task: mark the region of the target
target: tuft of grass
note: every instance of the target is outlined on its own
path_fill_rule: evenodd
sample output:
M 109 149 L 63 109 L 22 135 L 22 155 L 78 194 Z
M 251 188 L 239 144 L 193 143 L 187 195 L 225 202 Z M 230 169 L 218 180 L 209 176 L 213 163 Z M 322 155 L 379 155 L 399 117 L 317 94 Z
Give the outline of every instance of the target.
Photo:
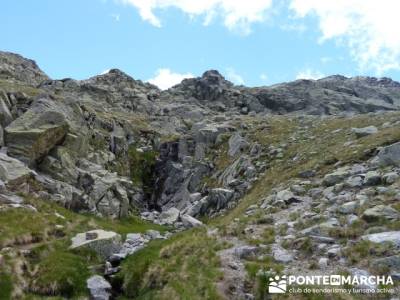
M 275 231 L 274 227 L 270 226 L 265 228 L 262 234 L 262 242 L 266 244 L 271 244 L 275 242 Z
M 300 253 L 306 256 L 309 256 L 313 254 L 314 250 L 313 243 L 311 239 L 312 238 L 306 237 L 302 238 L 300 238 L 294 241 L 293 242 L 294 245 L 291 245 L 295 248 L 300 251 Z
M 37 270 L 31 283 L 30 291 L 38 295 L 49 296 L 56 295 L 69 298 L 75 297 L 87 294 L 86 281 L 90 274 L 88 267 L 88 262 L 85 257 L 62 249 L 46 253 L 46 255 L 41 254 L 40 261 L 37 265 Z
M 124 296 L 137 299 L 219 299 L 215 287 L 215 283 L 220 276 L 219 268 L 219 262 L 216 252 L 220 249 L 220 245 L 213 239 L 207 236 L 205 228 L 191 230 L 178 234 L 169 240 L 163 241 L 152 241 L 147 248 L 140 251 L 129 257 L 123 262 L 121 271 L 117 276 L 115 284 L 121 286 Z
M 368 265 L 371 258 L 376 257 L 390 256 L 395 254 L 393 246 L 391 243 L 376 244 L 366 240 L 362 240 L 357 242 L 353 245 L 344 249 L 343 250 L 343 254 L 349 259 L 350 263 L 355 264 L 360 263 Z
M 358 220 L 349 225 L 350 226 L 345 226 L 333 229 L 329 231 L 329 236 L 336 238 L 343 239 L 344 239 L 345 242 L 347 239 L 355 239 L 361 236 L 364 232 L 367 226 L 366 222 L 362 220 Z

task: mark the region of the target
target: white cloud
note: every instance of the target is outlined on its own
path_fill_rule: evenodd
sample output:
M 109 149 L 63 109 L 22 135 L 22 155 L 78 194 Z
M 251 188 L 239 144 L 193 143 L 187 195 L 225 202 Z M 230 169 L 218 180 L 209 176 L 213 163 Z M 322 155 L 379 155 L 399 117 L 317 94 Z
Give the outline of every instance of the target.
M 226 76 L 228 80 L 233 82 L 234 83 L 238 85 L 243 85 L 245 82 L 241 75 L 240 75 L 232 68 L 227 68 L 227 71 Z
M 319 21 L 319 27 L 322 33 L 321 42 L 332 39 L 347 46 L 350 50 L 350 54 L 357 63 L 361 70 L 375 70 L 379 75 L 386 71 L 393 69 L 400 69 L 400 33 L 399 35 L 400 21 L 399 15 L 400 7 L 400 1 L 396 0 L 323 0 L 291 0 L 291 8 L 299 18 L 311 15 L 317 16 Z
M 318 71 L 308 68 L 304 70 L 299 72 L 296 76 L 296 79 L 309 79 L 316 80 L 324 77 L 326 76 L 322 73 Z
M 244 33 L 250 33 L 250 24 L 257 22 L 262 22 L 266 19 L 266 14 L 272 3 L 272 0 L 249 0 L 245 1 L 241 0 L 120 0 L 120 2 L 131 5 L 137 8 L 142 19 L 157 27 L 161 27 L 161 20 L 154 14 L 154 10 L 175 7 L 192 17 L 203 16 L 204 20 L 203 24 L 207 25 L 218 16 L 222 18 L 225 26 L 231 30 L 238 30 Z
M 161 89 L 164 90 L 169 88 L 179 83 L 184 79 L 186 78 L 190 78 L 195 77 L 190 73 L 182 74 L 173 72 L 169 69 L 165 68 L 160 68 L 162 69 L 158 69 L 154 78 L 148 80 L 148 82 L 157 86 Z

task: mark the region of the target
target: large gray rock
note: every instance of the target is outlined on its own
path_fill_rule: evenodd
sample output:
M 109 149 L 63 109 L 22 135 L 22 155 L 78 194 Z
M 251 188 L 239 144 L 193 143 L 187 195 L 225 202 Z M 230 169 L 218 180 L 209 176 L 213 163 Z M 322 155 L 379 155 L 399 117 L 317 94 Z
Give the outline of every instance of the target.
M 391 145 L 382 148 L 379 152 L 377 156 L 378 161 L 381 166 L 385 166 L 389 165 L 400 166 L 400 142 L 398 142 Z
M 274 244 L 273 246 L 272 244 L 272 249 L 271 249 L 274 260 L 280 263 L 287 263 L 293 260 L 294 258 L 294 256 L 287 250 L 276 244 Z
M 21 160 L 31 165 L 44 158 L 54 146 L 62 142 L 68 131 L 69 127 L 66 117 L 59 106 L 49 99 L 43 98 L 36 101 L 34 105 L 23 115 L 17 119 L 13 121 L 10 125 L 5 128 L 5 143 L 8 148 L 8 154 Z
M 360 176 L 351 176 L 345 181 L 345 185 L 351 188 L 357 187 L 361 187 L 363 184 L 363 178 Z
M 234 191 L 228 189 L 220 188 L 210 189 L 209 195 L 197 201 L 187 208 L 184 213 L 190 216 L 198 216 L 211 215 L 217 213 L 223 209 L 232 207 L 231 203 L 233 199 L 234 195 Z
M 86 232 L 77 234 L 76 236 L 71 239 L 72 243 L 69 249 L 88 248 L 96 252 L 100 256 L 105 259 L 113 254 L 118 252 L 121 248 L 121 236 L 115 232 L 109 231 L 100 230 L 93 230 Z
M 179 218 L 180 212 L 177 208 L 171 207 L 173 208 L 167 209 L 169 210 L 164 211 L 159 215 L 159 219 L 161 224 L 166 224 L 171 225 L 176 222 L 177 222 Z
M 338 170 L 336 171 L 328 174 L 324 176 L 323 183 L 327 186 L 331 186 L 336 184 L 344 180 L 349 174 L 349 172 L 345 170 Z
M 368 222 L 375 222 L 381 220 L 398 220 L 400 217 L 400 213 L 396 210 L 389 206 L 383 205 L 378 205 L 364 211 L 362 215 L 362 218 Z
M 400 255 L 391 255 L 393 256 L 384 257 L 373 260 L 371 263 L 372 268 L 379 270 L 380 269 L 388 269 L 393 272 L 400 272 Z
M 189 215 L 183 214 L 185 215 L 181 215 L 180 218 L 183 224 L 186 228 L 189 228 L 201 226 L 204 224 L 202 222 L 193 217 L 192 217 Z
M 377 244 L 389 242 L 396 246 L 398 248 L 400 248 L 400 231 L 391 231 L 389 232 L 384 232 L 371 234 L 365 235 L 361 237 L 363 240 L 368 240 L 374 243 L 379 243 Z
M 381 177 L 380 173 L 376 171 L 370 171 L 365 174 L 364 183 L 366 185 L 376 185 L 380 183 L 382 178 Z
M 224 186 L 228 186 L 233 182 L 236 180 L 241 179 L 248 179 L 253 175 L 252 172 L 248 172 L 248 170 L 253 170 L 254 166 L 249 156 L 245 155 L 241 155 L 230 165 L 228 166 L 218 178 L 219 182 Z
M 5 194 L 0 194 L 0 204 L 20 204 L 24 203 L 24 199 L 21 197 L 17 195 L 9 193 Z
M 228 152 L 228 154 L 232 157 L 234 157 L 241 153 L 249 147 L 249 143 L 238 133 L 234 133 L 230 138 L 228 142 L 229 147 Z
M 18 160 L 8 156 L 5 154 L 0 152 L 0 178 L 4 183 L 9 184 L 17 184 L 21 183 L 25 181 L 35 173 L 27 167 L 22 162 Z
M 369 127 L 357 128 L 352 128 L 352 130 L 351 130 L 358 138 L 370 135 L 378 132 L 378 129 L 374 126 L 367 126 Z
M 94 275 L 87 280 L 87 288 L 89 289 L 90 295 L 90 299 L 93 300 L 106 300 L 110 299 L 111 293 L 111 284 L 107 281 L 101 276 L 97 275 Z
M 385 174 L 382 177 L 383 182 L 387 184 L 392 184 L 399 178 L 399 174 L 396 172 L 389 172 Z
M 215 208 L 216 212 L 226 207 L 230 200 L 232 199 L 233 195 L 233 191 L 229 189 L 219 188 L 215 188 L 210 191 L 208 198 L 208 203 L 207 203 L 209 207 Z
M 343 204 L 338 207 L 338 211 L 343 214 L 351 214 L 355 213 L 355 212 L 359 205 L 357 201 L 351 201 Z

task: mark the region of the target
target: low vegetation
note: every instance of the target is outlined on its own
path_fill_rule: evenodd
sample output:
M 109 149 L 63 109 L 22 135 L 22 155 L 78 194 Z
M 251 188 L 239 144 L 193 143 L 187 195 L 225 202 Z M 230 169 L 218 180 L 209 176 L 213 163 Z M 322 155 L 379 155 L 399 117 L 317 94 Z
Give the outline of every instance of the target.
M 122 266 L 122 271 L 116 275 L 124 295 L 129 298 L 140 299 L 218 299 L 215 284 L 221 275 L 218 269 L 219 265 L 219 260 L 216 253 L 223 245 L 212 238 L 208 237 L 205 229 L 201 228 L 188 231 L 178 234 L 166 241 L 155 240 L 146 248 L 136 253 L 125 260 Z

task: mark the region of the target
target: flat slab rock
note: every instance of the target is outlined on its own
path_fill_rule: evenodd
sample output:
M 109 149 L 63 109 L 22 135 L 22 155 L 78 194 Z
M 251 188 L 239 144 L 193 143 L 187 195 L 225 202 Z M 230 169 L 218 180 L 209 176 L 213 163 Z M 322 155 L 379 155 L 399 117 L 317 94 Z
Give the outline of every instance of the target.
M 121 236 L 116 233 L 111 231 L 97 230 L 94 230 L 83 233 L 80 233 L 71 239 L 72 243 L 69 249 L 76 249 L 82 247 L 87 247 L 93 250 L 101 256 L 106 258 L 114 253 L 118 252 L 121 248 Z
M 388 232 L 384 232 L 371 234 L 365 235 L 361 237 L 364 240 L 368 240 L 375 243 L 381 243 L 390 242 L 394 244 L 397 248 L 400 248 L 400 231 L 392 231 Z

